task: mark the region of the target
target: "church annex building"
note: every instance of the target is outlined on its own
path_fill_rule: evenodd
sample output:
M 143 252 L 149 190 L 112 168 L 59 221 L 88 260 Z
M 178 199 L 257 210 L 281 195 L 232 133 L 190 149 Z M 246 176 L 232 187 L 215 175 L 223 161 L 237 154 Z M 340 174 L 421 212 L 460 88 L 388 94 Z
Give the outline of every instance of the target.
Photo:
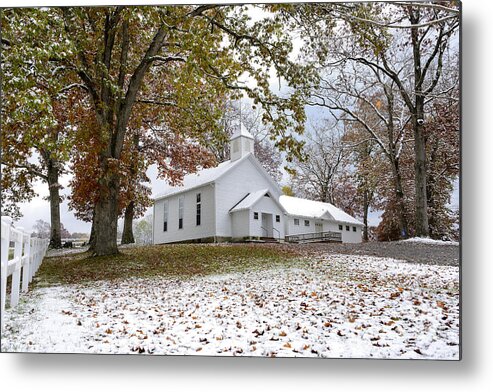
M 303 242 L 308 241 L 332 241 L 350 243 L 362 242 L 363 223 L 331 204 L 282 195 L 280 187 L 263 168 L 255 157 L 253 136 L 241 125 L 240 129 L 232 136 L 230 141 L 231 159 L 220 164 L 216 167 L 202 170 L 196 173 L 185 176 L 182 185 L 173 187 L 167 186 L 164 192 L 155 198 L 153 216 L 153 243 L 249 241 L 254 240 Z

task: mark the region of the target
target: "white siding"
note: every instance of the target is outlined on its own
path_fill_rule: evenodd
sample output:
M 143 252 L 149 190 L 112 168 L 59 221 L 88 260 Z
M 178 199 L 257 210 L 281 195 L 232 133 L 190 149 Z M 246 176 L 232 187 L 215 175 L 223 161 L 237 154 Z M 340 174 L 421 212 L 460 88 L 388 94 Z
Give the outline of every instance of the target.
M 313 233 L 316 231 L 315 226 L 315 221 L 320 222 L 319 219 L 310 218 L 298 216 L 293 216 L 289 215 L 285 218 L 287 219 L 286 231 L 286 235 L 304 234 L 309 233 Z M 295 225 L 294 222 L 295 219 L 299 219 L 299 225 Z M 305 226 L 305 220 L 309 220 L 309 226 Z
M 175 195 L 156 201 L 155 205 L 154 228 L 154 243 L 157 244 L 189 240 L 215 236 L 214 229 L 215 225 L 214 220 L 214 189 L 210 184 L 205 186 Z M 184 204 L 183 229 L 178 229 L 179 198 L 184 196 Z M 196 194 L 201 193 L 201 222 L 200 226 L 196 226 Z M 164 201 L 168 201 L 168 227 L 166 232 L 163 231 L 164 207 Z
M 345 243 L 358 243 L 362 242 L 362 228 L 361 226 L 357 226 L 345 223 L 341 223 L 337 222 L 337 229 L 339 224 L 343 226 L 342 235 L 342 241 Z M 356 228 L 356 232 L 352 231 L 355 226 Z M 349 226 L 349 231 L 347 230 L 347 226 Z M 341 231 L 338 228 L 337 231 Z
M 239 202 L 248 193 L 256 191 L 260 189 L 267 188 L 277 197 L 279 196 L 277 190 L 273 189 L 271 183 L 261 174 L 250 160 L 246 159 L 237 166 L 231 172 L 227 173 L 216 182 L 216 235 L 224 237 L 232 237 L 232 225 L 229 210 Z
M 323 223 L 323 231 L 341 232 L 341 230 L 339 230 L 339 223 L 334 221 L 330 221 L 324 220 Z M 344 230 L 344 225 L 343 228 Z
M 338 232 L 342 233 L 342 241 L 345 243 L 358 243 L 362 242 L 362 227 L 342 222 L 334 221 L 324 221 L 324 231 L 329 231 Z M 342 225 L 342 230 L 339 229 L 339 225 Z M 346 226 L 349 226 L 349 231 L 346 230 Z M 355 226 L 356 228 L 356 232 L 352 231 Z
M 240 210 L 242 211 L 237 211 L 231 214 L 232 230 L 232 237 L 236 239 L 241 239 L 245 237 L 250 237 L 250 224 L 249 220 L 250 220 L 249 210 Z
M 265 232 L 262 228 L 262 213 L 272 214 L 273 228 L 279 231 L 282 239 L 284 238 L 284 219 L 286 218 L 283 214 L 283 212 L 275 202 L 269 197 L 264 197 L 256 203 L 252 208 L 250 212 L 250 235 L 254 237 L 261 237 L 265 236 Z M 279 233 L 274 230 L 272 234 L 273 238 L 278 238 Z M 254 220 L 254 212 L 258 212 L 259 215 L 258 220 Z M 276 215 L 280 215 L 280 222 L 276 222 Z

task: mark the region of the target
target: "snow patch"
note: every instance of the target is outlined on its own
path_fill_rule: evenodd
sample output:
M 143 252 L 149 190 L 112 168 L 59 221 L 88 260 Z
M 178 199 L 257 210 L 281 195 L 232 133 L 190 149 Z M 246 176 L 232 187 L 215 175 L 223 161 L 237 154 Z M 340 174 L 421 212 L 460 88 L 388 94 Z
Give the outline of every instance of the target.
M 415 237 L 399 241 L 401 242 L 412 243 L 419 243 L 435 245 L 451 245 L 458 246 L 459 242 L 455 241 L 451 241 L 435 240 L 430 238 L 416 237 Z
M 78 253 L 82 253 L 86 252 L 89 248 L 89 246 L 81 246 L 83 247 L 71 248 L 50 249 L 49 248 L 45 256 L 46 257 L 57 257 L 76 254 Z

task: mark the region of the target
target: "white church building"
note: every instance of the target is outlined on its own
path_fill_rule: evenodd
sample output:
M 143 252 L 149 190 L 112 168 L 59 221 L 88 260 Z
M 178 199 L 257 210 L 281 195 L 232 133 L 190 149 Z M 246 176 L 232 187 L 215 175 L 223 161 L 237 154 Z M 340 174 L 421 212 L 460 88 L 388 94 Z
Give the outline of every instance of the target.
M 173 187 L 169 186 L 155 198 L 153 216 L 153 243 L 249 241 L 253 240 L 302 242 L 309 241 L 361 242 L 363 223 L 331 204 L 283 195 L 279 186 L 270 176 L 255 157 L 253 136 L 242 126 L 231 138 L 230 145 L 231 159 L 221 163 L 216 167 L 202 170 L 194 174 L 186 175 L 181 185 Z

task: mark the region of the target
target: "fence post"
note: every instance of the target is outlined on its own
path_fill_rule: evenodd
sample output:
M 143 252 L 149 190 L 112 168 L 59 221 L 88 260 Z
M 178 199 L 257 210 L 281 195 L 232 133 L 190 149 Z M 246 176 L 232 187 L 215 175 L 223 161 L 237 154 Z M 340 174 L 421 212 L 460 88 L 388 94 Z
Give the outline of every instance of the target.
M 36 272 L 38 263 L 39 253 L 39 241 L 41 241 L 37 238 L 36 237 L 35 244 L 35 248 L 34 261 L 32 271 L 32 275 L 34 276 Z
M 22 261 L 23 241 L 23 228 L 16 228 L 14 255 L 15 264 L 14 265 L 14 270 L 12 274 L 12 281 L 11 294 L 10 307 L 14 307 L 18 304 L 19 300 L 20 292 L 20 281 Z
M 43 241 L 44 240 L 40 239 L 38 241 L 38 249 L 36 262 L 35 273 L 36 273 L 40 265 L 42 255 L 43 251 Z
M 31 257 L 30 238 L 31 234 L 27 232 L 23 232 L 24 253 L 22 267 L 22 292 L 28 292 L 28 286 L 30 279 L 29 277 L 31 268 Z
M 10 239 L 10 234 L 12 218 L 8 217 L 2 217 L 1 220 L 1 290 L 1 328 L 3 331 L 4 319 L 4 313 L 6 301 L 6 291 L 7 286 L 8 266 L 9 253 Z
M 36 239 L 31 237 L 30 240 L 30 261 L 29 276 L 28 280 L 30 284 L 31 283 L 34 275 L 35 262 L 36 248 L 35 243 Z

